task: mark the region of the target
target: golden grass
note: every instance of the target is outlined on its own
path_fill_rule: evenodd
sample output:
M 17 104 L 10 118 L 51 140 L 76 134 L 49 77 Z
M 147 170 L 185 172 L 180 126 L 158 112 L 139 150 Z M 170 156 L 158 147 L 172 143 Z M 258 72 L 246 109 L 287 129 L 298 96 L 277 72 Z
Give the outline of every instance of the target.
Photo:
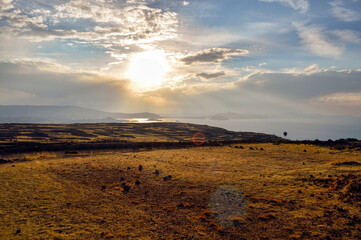
M 0 239 L 197 239 L 324 239 L 328 236 L 332 239 L 359 239 L 361 224 L 360 203 L 354 200 L 354 195 L 345 202 L 343 197 L 355 177 L 340 177 L 350 174 L 358 175 L 361 170 L 361 166 L 336 166 L 331 163 L 342 161 L 360 161 L 361 152 L 337 152 L 329 155 L 329 149 L 314 146 L 258 144 L 242 144 L 244 149 L 235 148 L 226 146 L 171 150 L 156 150 L 144 152 L 103 152 L 64 157 L 46 153 L 32 155 L 27 158 L 31 161 L 0 165 Z M 237 214 L 231 211 L 230 225 L 221 219 L 222 213 L 213 211 L 210 207 L 210 200 L 213 193 L 222 186 L 231 186 L 245 196 L 247 201 L 247 210 L 245 214 Z M 129 186 L 129 192 L 124 193 L 124 185 Z M 162 178 L 169 175 L 173 177 L 166 181 Z M 155 170 L 159 170 L 159 177 L 154 174 Z M 225 204 L 219 198 L 219 204 Z M 138 169 L 142 164 L 142 172 Z M 343 179 L 347 179 L 337 185 Z
M 29 161 L 37 160 L 41 160 L 45 159 L 54 158 L 58 156 L 58 154 L 49 152 L 36 152 L 38 153 L 33 153 L 23 154 L 23 159 Z

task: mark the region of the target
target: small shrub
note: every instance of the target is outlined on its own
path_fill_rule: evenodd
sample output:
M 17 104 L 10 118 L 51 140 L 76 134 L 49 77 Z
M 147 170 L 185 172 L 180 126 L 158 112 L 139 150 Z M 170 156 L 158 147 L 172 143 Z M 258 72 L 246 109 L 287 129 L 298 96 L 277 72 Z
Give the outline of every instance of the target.
M 266 213 L 268 214 L 260 215 L 259 214 L 258 219 L 262 221 L 266 221 L 271 219 L 275 219 L 276 217 L 271 213 Z
M 80 153 L 77 151 L 65 151 L 65 154 L 68 155 L 76 155 Z
M 172 179 L 172 175 L 167 175 L 169 176 L 163 177 L 164 182 L 165 181 L 167 181 Z
M 232 219 L 233 225 L 233 226 L 237 227 L 242 225 L 246 222 L 245 221 L 243 218 L 237 217 Z
M 125 184 L 123 186 L 122 184 L 123 190 L 122 192 L 125 193 L 129 193 L 131 187 Z

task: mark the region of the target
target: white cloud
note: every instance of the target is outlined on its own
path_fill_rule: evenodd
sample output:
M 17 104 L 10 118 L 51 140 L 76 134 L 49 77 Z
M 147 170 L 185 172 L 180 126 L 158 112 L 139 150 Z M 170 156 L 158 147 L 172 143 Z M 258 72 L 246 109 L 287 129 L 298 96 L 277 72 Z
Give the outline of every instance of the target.
M 324 31 L 325 30 L 321 27 L 313 25 L 307 26 L 298 23 L 294 23 L 299 36 L 310 51 L 317 55 L 325 57 L 331 57 L 336 58 L 340 56 L 343 52 L 342 47 L 337 45 L 330 40 Z
M 297 68 L 287 68 L 283 69 L 283 73 L 287 73 L 295 75 L 310 75 L 324 71 L 326 71 L 326 69 L 322 69 L 319 65 L 315 64 L 310 65 L 310 66 L 303 69 Z
M 330 3 L 331 7 L 331 13 L 336 17 L 341 20 L 346 22 L 350 22 L 357 21 L 361 19 L 361 14 L 358 12 L 351 9 L 346 8 L 341 5 L 343 5 L 343 1 L 341 0 L 336 0 Z
M 278 2 L 284 5 L 292 8 L 296 10 L 298 10 L 303 13 L 305 13 L 309 8 L 309 4 L 308 0 L 261 0 L 259 1 L 268 2 Z
M 361 106 L 361 92 L 350 93 L 344 92 L 337 92 L 339 93 L 335 93 L 320 97 L 316 98 L 315 101 L 317 101 L 327 103 L 335 103 L 352 104 Z
M 361 44 L 361 37 L 359 32 L 351 30 L 332 30 L 334 31 L 330 31 L 330 33 L 338 37 L 341 41 L 346 42 L 352 43 Z
M 187 1 L 183 1 L 183 5 L 185 6 L 189 5 L 189 2 Z
M 116 56 L 123 53 L 124 46 L 146 44 L 153 45 L 157 42 L 171 39 L 176 37 L 178 33 L 178 16 L 175 12 L 153 8 L 146 6 L 143 1 L 134 1 L 126 3 L 118 3 L 113 1 L 93 0 L 87 1 L 75 0 L 56 5 L 53 10 L 45 9 L 24 9 L 5 7 L 0 5 L 0 17 L 8 23 L 8 26 L 3 26 L 1 33 L 2 37 L 18 39 L 25 39 L 32 42 L 36 42 L 47 41 L 57 39 L 66 39 L 81 44 L 90 44 L 107 49 L 108 54 Z

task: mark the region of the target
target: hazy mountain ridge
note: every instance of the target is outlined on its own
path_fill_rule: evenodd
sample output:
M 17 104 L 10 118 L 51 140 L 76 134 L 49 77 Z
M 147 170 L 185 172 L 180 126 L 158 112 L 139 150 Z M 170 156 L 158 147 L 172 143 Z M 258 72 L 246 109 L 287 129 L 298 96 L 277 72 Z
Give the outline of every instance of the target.
M 0 123 L 64 123 L 87 122 L 125 122 L 121 119 L 136 118 L 147 118 L 156 119 L 161 117 L 156 114 L 144 112 L 142 113 L 112 113 L 93 109 L 74 106 L 46 106 L 24 105 L 0 105 Z

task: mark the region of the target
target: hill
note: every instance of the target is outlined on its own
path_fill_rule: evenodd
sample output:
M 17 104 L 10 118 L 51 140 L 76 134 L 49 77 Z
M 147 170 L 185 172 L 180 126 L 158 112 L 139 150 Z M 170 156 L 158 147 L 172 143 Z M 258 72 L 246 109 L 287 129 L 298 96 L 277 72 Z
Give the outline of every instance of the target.
M 275 135 L 247 132 L 237 132 L 231 131 L 221 128 L 195 124 L 181 123 L 162 122 L 160 123 L 111 123 L 79 124 L 0 124 L 0 153 L 4 154 L 18 152 L 41 151 L 70 150 L 89 150 L 111 148 L 136 148 L 141 146 L 146 147 L 161 147 L 168 146 L 181 147 L 194 145 L 192 140 L 194 133 L 201 132 L 205 137 L 205 144 L 215 144 L 220 141 L 269 142 L 273 142 L 283 140 Z
M 66 123 L 89 122 L 123 122 L 121 119 L 136 118 L 149 118 L 156 119 L 160 117 L 159 115 L 145 112 L 143 113 L 113 113 L 86 108 L 73 106 L 45 106 L 23 105 L 0 105 L 0 123 Z

